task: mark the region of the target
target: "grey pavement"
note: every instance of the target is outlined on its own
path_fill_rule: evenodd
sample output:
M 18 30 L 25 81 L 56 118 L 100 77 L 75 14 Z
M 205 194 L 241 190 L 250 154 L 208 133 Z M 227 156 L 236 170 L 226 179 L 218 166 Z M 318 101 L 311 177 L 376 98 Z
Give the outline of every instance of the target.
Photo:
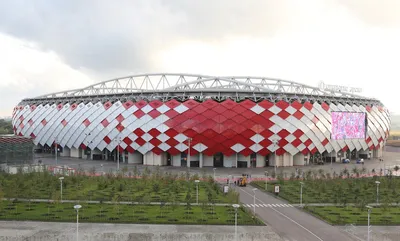
M 79 240 L 82 241 L 173 241 L 185 241 L 189 240 L 194 241 L 230 241 L 234 240 L 234 226 L 200 225 L 149 225 L 127 224 L 79 223 Z M 76 241 L 76 223 L 41 222 L 28 222 L 6 221 L 0 221 L 0 241 Z M 238 240 L 243 241 L 262 241 L 266 240 L 273 241 L 286 241 L 269 228 L 265 226 L 238 226 Z
M 328 224 L 305 212 L 304 212 L 297 208 L 283 208 L 279 209 L 274 207 L 268 208 L 254 207 L 256 208 L 247 208 L 251 211 L 255 210 L 257 216 L 263 220 L 266 224 L 270 226 L 280 235 L 287 240 L 296 241 L 334 241 L 338 240 L 345 241 L 358 240 L 353 237 L 342 230 L 334 226 Z M 256 196 L 255 203 L 268 204 L 272 203 L 277 204 L 286 204 L 288 203 L 263 192 L 256 191 Z M 252 187 L 237 187 L 237 189 L 240 194 L 240 201 L 245 204 L 254 204 L 254 196 Z
M 371 226 L 370 239 L 370 241 L 396 241 L 400 240 L 400 230 L 399 226 Z M 347 233 L 360 241 L 364 241 L 367 240 L 367 227 L 365 226 L 361 226 L 347 225 L 345 226 L 341 226 L 340 229 L 341 229 Z
M 353 159 L 350 164 L 336 163 L 325 163 L 325 165 L 312 165 L 288 167 L 277 167 L 277 173 L 283 173 L 287 175 L 288 178 L 297 168 L 303 171 L 323 169 L 326 172 L 334 173 L 333 172 L 338 173 L 346 168 L 351 171 L 355 166 L 359 169 L 365 166 L 367 172 L 371 172 L 373 168 L 377 174 L 380 170 L 386 167 L 392 167 L 396 165 L 400 165 L 400 148 L 391 147 L 387 147 L 387 150 L 384 154 L 384 162 L 381 162 L 377 159 L 365 160 L 365 165 L 357 164 Z M 87 171 L 94 170 L 97 172 L 116 172 L 117 163 L 113 161 L 97 160 L 90 160 L 66 157 L 58 157 L 58 165 L 65 165 L 76 169 L 80 168 Z M 241 176 L 243 173 L 258 176 L 264 176 L 266 170 L 270 174 L 274 171 L 274 167 L 252 168 L 226 168 L 222 167 L 216 169 L 216 177 L 227 177 L 228 175 Z M 135 165 L 139 171 L 143 171 L 146 167 L 150 169 L 150 170 L 160 168 L 160 170 L 175 173 L 187 172 L 188 168 L 184 167 L 163 166 L 157 167 L 153 166 L 146 166 L 135 164 L 120 163 L 120 170 L 125 167 L 128 168 L 128 171 L 132 172 Z M 42 164 L 55 165 L 55 160 L 54 155 L 46 154 L 36 154 L 35 161 L 42 160 Z M 189 172 L 200 174 L 205 173 L 209 175 L 213 175 L 213 167 L 202 167 L 204 168 L 191 167 Z

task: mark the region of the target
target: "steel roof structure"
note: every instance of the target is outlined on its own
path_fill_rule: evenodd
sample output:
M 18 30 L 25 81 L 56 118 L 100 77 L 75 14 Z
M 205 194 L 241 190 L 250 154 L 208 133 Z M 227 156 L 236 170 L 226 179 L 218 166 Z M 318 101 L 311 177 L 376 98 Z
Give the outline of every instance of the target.
M 133 75 L 109 80 L 94 84 L 81 89 L 76 89 L 47 94 L 33 98 L 29 98 L 22 100 L 22 104 L 35 104 L 39 102 L 63 103 L 73 101 L 86 101 L 90 100 L 109 101 L 113 101 L 131 99 L 138 100 L 145 99 L 149 100 L 158 99 L 166 101 L 175 98 L 183 101 L 191 98 L 201 101 L 205 99 L 212 98 L 221 101 L 228 98 L 235 99 L 238 101 L 245 99 L 251 99 L 255 101 L 266 99 L 273 102 L 281 100 L 291 101 L 296 100 L 303 101 L 334 102 L 364 104 L 381 104 L 378 100 L 361 96 L 346 92 L 321 90 L 319 88 L 286 80 L 262 77 L 230 76 L 224 76 L 220 77 L 216 76 L 185 74 L 154 73 L 150 74 Z

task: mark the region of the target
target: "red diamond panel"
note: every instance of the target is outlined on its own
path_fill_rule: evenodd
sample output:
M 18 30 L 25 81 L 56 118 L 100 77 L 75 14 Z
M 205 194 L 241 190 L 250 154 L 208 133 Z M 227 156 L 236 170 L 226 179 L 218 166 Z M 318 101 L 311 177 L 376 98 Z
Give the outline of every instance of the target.
M 239 104 L 247 109 L 250 109 L 256 105 L 257 104 L 252 101 L 247 99 L 248 100 L 245 100 L 239 103 Z
M 227 127 L 227 131 L 226 129 L 222 134 L 223 135 L 227 138 L 229 139 L 234 137 L 234 136 L 238 134 L 232 130 L 228 128 Z
M 304 107 L 309 110 L 312 110 L 313 106 L 310 102 L 309 103 L 308 101 L 304 103 Z
M 304 106 L 300 103 L 301 102 L 295 101 L 291 103 L 291 106 L 295 109 L 299 110 Z
M 226 141 L 227 138 L 225 136 L 221 135 L 217 135 L 213 138 L 214 140 L 215 141 L 221 143 L 225 141 Z
M 208 119 L 211 119 L 215 116 L 219 114 L 212 110 L 208 110 L 202 113 L 202 115 Z
M 234 118 L 239 114 L 231 110 L 228 110 L 224 112 L 220 115 L 222 115 L 227 119 L 232 119 Z
M 234 121 L 239 124 L 245 121 L 247 121 L 247 119 L 241 115 L 237 115 L 234 119 L 233 117 L 233 121 Z
M 166 151 L 168 152 L 168 153 L 173 156 L 177 155 L 181 153 L 180 151 L 173 147 L 172 147 Z
M 304 115 L 302 112 L 298 111 L 297 111 L 292 115 L 295 117 L 300 120 Z
M 312 120 L 313 123 L 317 124 L 319 121 L 319 120 L 315 115 Z
M 269 139 L 266 139 L 262 140 L 260 143 L 259 141 L 259 145 L 260 145 L 264 148 L 266 148 L 272 144 L 272 143 Z
M 154 119 L 161 115 L 161 114 L 158 110 L 154 109 L 147 114 L 149 115 Z
M 326 138 L 322 143 L 323 146 L 326 146 L 329 142 L 328 138 L 327 140 Z
M 133 113 L 133 115 L 134 115 L 138 118 L 140 118 L 144 116 L 146 114 L 141 110 L 140 109 Z
M 307 148 L 306 148 L 301 151 L 303 155 L 307 155 L 309 152 Z
M 170 118 L 173 118 L 177 116 L 178 115 L 180 114 L 176 111 L 172 109 L 168 110 L 167 112 L 163 113 Z
M 258 150 L 258 154 L 263 155 L 261 156 L 266 156 L 271 153 L 268 149 L 264 148 L 262 149 L 259 151 Z
M 156 147 L 160 145 L 162 142 L 156 138 L 154 138 L 149 141 L 149 142 Z
M 273 115 L 274 117 L 274 113 L 273 113 L 268 110 L 263 111 L 260 115 L 262 117 L 266 119 L 267 120 L 269 120 Z
M 159 100 L 153 100 L 149 102 L 149 104 L 153 109 L 157 109 L 159 107 L 163 105 L 163 102 Z
M 33 120 L 31 118 L 28 122 L 28 123 L 31 127 L 33 123 Z M 62 122 L 61 122 L 62 124 L 64 123 Z M 65 121 L 64 119 L 63 121 Z M 65 126 L 65 125 L 64 124 L 64 126 Z
M 265 129 L 264 131 L 259 134 L 265 138 L 268 138 L 274 134 L 273 132 L 268 129 Z
M 348 150 L 348 146 L 347 145 L 341 149 L 343 150 L 341 151 L 346 152 Z
M 65 119 L 61 121 L 61 123 L 64 127 L 65 126 L 68 124 L 66 120 Z M 32 120 L 29 121 L 31 122 Z M 31 124 L 31 123 L 30 123 L 30 124 Z
M 266 100 L 264 100 L 260 102 L 257 104 L 267 110 L 271 108 L 274 104 Z
M 209 109 L 203 105 L 205 104 L 200 104 L 193 108 L 193 112 L 194 111 L 197 113 L 202 113 L 207 110 Z
M 173 147 L 179 144 L 179 142 L 172 138 L 171 138 L 164 143 L 166 143 L 172 147 Z
M 105 110 L 109 109 L 112 105 L 111 102 L 107 102 L 102 105 L 104 106 Z
M 222 153 L 226 156 L 231 156 L 235 154 L 236 152 L 229 148 L 225 149 Z
M 288 108 L 290 104 L 285 101 L 282 101 L 282 100 L 278 102 L 277 101 L 276 106 L 283 110 L 287 108 L 287 106 Z
M 240 105 L 237 105 L 236 107 L 231 110 L 239 114 L 243 113 L 246 109 L 247 110 L 246 108 Z
M 138 145 L 142 146 L 147 142 L 144 140 L 140 137 L 138 137 L 135 141 Z
M 219 134 L 217 133 L 213 130 L 210 129 L 206 130 L 206 131 L 202 133 L 205 137 L 206 137 L 211 139 L 215 136 Z
M 134 142 L 128 137 L 125 137 L 123 140 L 123 142 L 127 144 L 128 145 L 129 145 Z
M 220 104 L 223 105 L 225 108 L 230 109 L 234 108 L 237 104 L 236 102 L 230 99 L 228 99 L 224 101 Z
M 107 136 L 106 136 L 102 139 L 108 144 L 112 143 L 111 142 L 111 139 Z
M 126 148 L 126 152 L 127 151 L 130 153 L 134 153 L 135 150 L 130 146 L 127 146 Z
M 44 127 L 47 123 L 47 122 L 44 118 L 41 122 L 41 123 Z
M 125 119 L 120 113 L 116 118 L 116 120 L 120 123 Z
M 188 137 L 192 138 L 198 134 L 193 130 L 191 129 L 187 129 L 187 130 L 183 132 L 184 135 Z M 192 143 L 195 143 L 193 140 Z
M 157 155 L 159 155 L 164 152 L 159 148 L 157 146 L 153 148 L 152 151 L 154 153 Z
M 317 148 L 315 147 L 311 150 L 310 151 L 311 154 L 315 154 L 317 152 Z
M 172 109 L 180 105 L 180 102 L 176 101 L 178 100 L 173 99 L 165 103 L 165 105 Z
M 264 131 L 265 129 L 262 125 L 258 124 L 255 125 L 250 129 L 256 133 L 260 133 Z M 254 118 L 253 119 L 254 121 Z
M 140 137 L 146 133 L 141 129 L 139 128 L 135 129 L 133 132 L 136 136 Z
M 140 109 L 144 107 L 149 103 L 145 102 L 147 101 L 141 100 L 135 103 L 136 107 L 138 107 Z
M 248 156 L 252 154 L 253 152 L 251 149 L 247 148 L 244 149 L 239 153 L 247 157 Z
M 277 133 L 277 135 L 278 135 L 282 138 L 283 138 L 287 137 L 290 133 L 286 130 L 284 129 Z
M 247 129 L 241 133 L 241 137 L 242 136 L 249 139 L 256 134 L 255 132 L 250 129 Z
M 100 123 L 105 127 L 107 127 L 109 124 L 108 120 L 106 119 L 105 119 Z
M 57 106 L 57 110 L 61 110 L 63 106 L 64 105 L 60 104 Z
M 148 132 L 151 136 L 156 137 L 162 133 L 158 130 L 154 128 L 152 129 Z
M 294 140 L 294 142 L 293 140 L 291 144 L 295 147 L 297 147 L 302 143 L 301 140 L 297 139 Z
M 299 138 L 305 133 L 299 129 L 298 129 L 292 134 L 297 138 Z
M 325 111 L 329 111 L 330 107 L 327 103 L 323 102 L 321 105 L 321 106 Z
M 276 152 L 277 155 L 280 156 L 285 154 L 286 152 L 283 148 L 279 148 Z
M 92 123 L 87 119 L 86 118 L 83 122 L 83 124 L 87 127 Z
M 281 139 L 280 141 L 279 139 L 278 145 L 281 147 L 283 147 L 287 145 L 288 143 L 289 142 L 285 139 Z
M 199 105 L 199 102 L 196 101 L 192 99 L 191 99 L 189 100 L 188 100 L 184 102 L 183 101 L 183 105 L 184 105 L 190 109 L 192 109 L 198 105 Z
M 125 128 L 121 123 L 117 125 L 116 128 L 119 132 L 122 132 Z
M 283 110 L 279 112 L 278 115 L 280 117 L 285 120 L 285 119 L 289 117 L 291 115 L 289 113 Z
M 216 122 L 212 120 L 209 119 L 205 121 L 201 124 L 203 125 L 208 129 L 212 129 L 216 124 Z
M 124 108 L 127 109 L 128 109 L 134 105 L 134 103 L 130 100 L 124 103 L 123 104 Z
M 172 138 L 179 134 L 178 132 L 173 129 L 169 129 L 164 133 L 167 135 Z
M 307 139 L 304 143 L 305 146 L 307 147 L 312 144 L 312 141 L 309 139 Z
M 217 106 L 213 108 L 214 111 L 218 113 L 222 113 L 228 110 L 227 109 L 227 108 L 222 105 L 218 104 Z

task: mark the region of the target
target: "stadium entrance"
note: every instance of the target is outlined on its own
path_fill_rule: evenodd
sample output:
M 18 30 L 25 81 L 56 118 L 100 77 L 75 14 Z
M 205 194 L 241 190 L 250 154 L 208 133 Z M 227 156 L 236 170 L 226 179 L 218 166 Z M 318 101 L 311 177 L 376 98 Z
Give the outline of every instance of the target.
M 220 152 L 218 154 L 217 152 L 214 156 L 213 161 L 213 166 L 216 167 L 223 167 L 223 159 L 224 155 Z

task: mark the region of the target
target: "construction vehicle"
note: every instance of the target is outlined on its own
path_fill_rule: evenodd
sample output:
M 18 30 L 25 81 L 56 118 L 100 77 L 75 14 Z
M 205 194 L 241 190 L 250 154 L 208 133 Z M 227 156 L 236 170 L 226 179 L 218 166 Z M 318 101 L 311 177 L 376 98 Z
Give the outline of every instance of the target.
M 246 174 L 242 174 L 242 176 L 240 179 L 239 177 L 238 184 L 240 187 L 246 187 L 247 183 L 247 176 Z

